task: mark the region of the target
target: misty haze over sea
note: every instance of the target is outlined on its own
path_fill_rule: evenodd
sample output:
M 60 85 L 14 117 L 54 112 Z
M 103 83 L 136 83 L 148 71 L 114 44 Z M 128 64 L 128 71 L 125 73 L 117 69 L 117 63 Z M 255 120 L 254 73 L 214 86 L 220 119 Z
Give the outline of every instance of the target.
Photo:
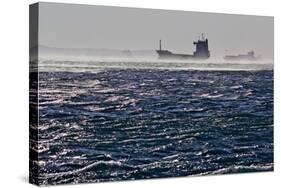
M 169 59 L 159 60 L 158 55 L 155 50 L 140 50 L 136 51 L 130 50 L 97 49 L 72 49 L 54 48 L 43 46 L 39 46 L 39 50 L 40 54 L 39 59 L 39 65 L 40 71 L 73 71 L 77 72 L 82 71 L 93 71 L 100 68 L 107 69 L 118 68 L 124 69 L 128 68 L 151 69 L 160 69 L 183 70 L 191 70 L 189 69 L 198 70 L 273 70 L 273 59 L 262 59 L 255 61 L 248 61 L 244 60 L 234 61 L 236 60 L 228 61 L 224 60 L 223 57 L 212 57 L 206 60 L 177 60 Z

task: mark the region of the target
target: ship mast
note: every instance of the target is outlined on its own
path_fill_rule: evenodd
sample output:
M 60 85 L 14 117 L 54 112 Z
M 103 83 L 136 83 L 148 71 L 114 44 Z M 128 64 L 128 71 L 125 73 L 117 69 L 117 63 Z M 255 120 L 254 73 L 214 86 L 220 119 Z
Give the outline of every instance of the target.
M 201 38 L 203 42 L 205 40 L 204 33 L 201 33 Z

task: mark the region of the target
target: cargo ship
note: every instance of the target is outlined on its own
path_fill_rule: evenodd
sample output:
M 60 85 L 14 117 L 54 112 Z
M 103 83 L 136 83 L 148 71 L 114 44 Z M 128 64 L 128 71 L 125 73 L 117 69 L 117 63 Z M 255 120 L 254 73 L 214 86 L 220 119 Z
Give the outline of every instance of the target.
M 158 58 L 161 59 L 175 59 L 179 60 L 196 59 L 207 59 L 210 57 L 210 53 L 208 47 L 208 39 L 204 37 L 204 34 L 202 34 L 201 37 L 199 37 L 198 41 L 194 41 L 193 43 L 196 47 L 195 52 L 194 50 L 193 54 L 186 54 L 172 53 L 171 51 L 162 49 L 162 44 L 160 39 L 159 43 L 159 50 L 155 50 L 158 54 Z
M 256 58 L 254 51 L 250 51 L 246 54 L 230 55 L 228 55 L 224 56 L 224 59 L 227 60 L 248 60 L 252 61 L 257 60 L 257 56 Z

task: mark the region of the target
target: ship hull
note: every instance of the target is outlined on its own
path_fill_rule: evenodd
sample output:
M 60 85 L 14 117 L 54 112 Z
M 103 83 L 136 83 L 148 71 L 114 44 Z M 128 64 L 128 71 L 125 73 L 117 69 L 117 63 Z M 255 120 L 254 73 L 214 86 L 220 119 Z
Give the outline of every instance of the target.
M 258 60 L 254 57 L 246 57 L 232 56 L 228 56 L 224 57 L 225 60 L 229 60 L 229 61 L 233 60 L 238 61 L 244 61 L 242 60 L 247 61 L 254 61 Z
M 165 59 L 182 60 L 188 60 L 190 59 L 195 60 L 199 59 L 197 60 L 208 59 L 209 57 L 210 56 L 203 57 L 205 56 L 198 56 L 187 54 L 181 54 L 173 53 L 167 50 L 156 50 L 156 51 L 158 54 L 158 58 L 161 59 Z

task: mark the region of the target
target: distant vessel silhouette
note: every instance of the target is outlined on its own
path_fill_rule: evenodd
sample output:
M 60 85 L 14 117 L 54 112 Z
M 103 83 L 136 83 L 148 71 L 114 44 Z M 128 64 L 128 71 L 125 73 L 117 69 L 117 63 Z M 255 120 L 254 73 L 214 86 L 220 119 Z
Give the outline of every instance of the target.
M 224 56 L 224 59 L 227 60 L 249 60 L 254 61 L 252 60 L 257 60 L 257 56 L 256 58 L 255 55 L 254 51 L 250 51 L 246 54 L 230 55 L 228 55 Z
M 210 57 L 210 53 L 208 47 L 208 39 L 204 37 L 204 35 L 202 32 L 201 38 L 197 39 L 199 40 L 192 43 L 196 46 L 196 50 L 192 53 L 194 54 L 184 54 L 172 53 L 171 51 L 162 49 L 162 44 L 160 39 L 159 43 L 159 50 L 155 50 L 158 54 L 158 58 L 161 59 L 177 59 L 181 60 L 190 59 L 207 59 Z

